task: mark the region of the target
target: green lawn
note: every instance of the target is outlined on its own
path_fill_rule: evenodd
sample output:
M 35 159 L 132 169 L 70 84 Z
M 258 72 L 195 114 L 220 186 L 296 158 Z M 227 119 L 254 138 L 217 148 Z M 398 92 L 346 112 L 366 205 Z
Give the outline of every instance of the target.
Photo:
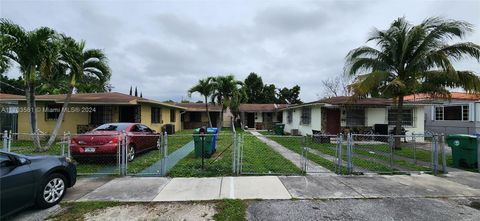
M 231 132 L 224 130 L 221 135 L 217 139 L 216 153 L 210 158 L 205 160 L 204 169 L 201 166 L 201 158 L 196 158 L 193 152 L 172 168 L 168 175 L 172 177 L 200 177 L 223 176 L 233 175 L 232 172 L 232 137 Z M 251 173 L 259 173 L 292 174 L 300 174 L 300 170 L 291 163 L 255 137 L 254 139 L 245 139 L 243 158 L 243 171 Z
M 372 172 L 395 172 L 397 169 L 391 169 L 389 165 L 390 163 L 390 158 L 386 156 L 379 154 L 375 151 L 380 151 L 383 153 L 388 153 L 389 149 L 388 145 L 376 144 L 371 145 L 362 145 L 362 148 L 354 148 L 354 153 L 358 155 L 352 157 L 352 162 L 355 167 L 360 167 Z M 324 154 L 332 156 L 336 156 L 336 144 L 328 143 L 316 143 L 311 141 L 311 137 L 303 138 L 304 137 L 278 136 L 269 136 L 269 138 L 290 149 L 298 153 L 301 153 L 301 147 L 305 145 Z M 308 159 L 333 171 L 335 167 L 334 163 L 313 153 L 308 153 Z M 394 164 L 413 171 L 425 171 L 427 168 L 405 161 L 394 158 Z M 403 155 L 409 157 L 408 149 L 404 148 L 398 154 L 396 150 L 395 154 Z M 342 155 L 342 160 L 347 161 L 346 152 L 346 147 L 344 144 L 342 147 L 343 154 Z M 272 132 L 262 131 L 262 135 L 272 135 Z M 424 157 L 424 152 L 419 154 Z M 375 162 L 370 159 L 375 159 Z

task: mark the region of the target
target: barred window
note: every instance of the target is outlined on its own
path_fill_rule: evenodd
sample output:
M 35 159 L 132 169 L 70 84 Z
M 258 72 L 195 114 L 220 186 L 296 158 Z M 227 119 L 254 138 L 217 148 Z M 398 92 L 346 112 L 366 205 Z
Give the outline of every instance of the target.
M 301 119 L 301 124 L 305 125 L 309 125 L 311 122 L 311 108 L 305 107 L 306 108 L 302 108 Z
M 171 109 L 170 112 L 170 122 L 176 122 L 176 113 L 175 109 Z
M 162 108 L 156 107 L 152 107 L 151 110 L 151 122 L 154 123 L 162 123 L 161 118 L 162 120 L 161 109 Z
M 348 108 L 350 109 L 346 109 L 346 125 L 350 127 L 357 126 L 364 126 L 365 124 L 365 109 L 363 108 Z
M 48 120 L 56 120 L 59 116 L 60 113 L 63 106 L 64 105 L 58 104 L 50 104 L 52 105 L 47 105 L 45 111 L 45 119 Z
M 287 123 L 290 124 L 292 123 L 293 117 L 293 111 L 292 110 L 288 110 L 287 115 Z
M 93 106 L 92 109 L 93 110 L 90 114 L 90 124 L 94 125 L 98 125 L 107 123 L 111 123 L 113 119 L 113 111 L 112 106 Z
M 405 126 L 413 126 L 414 118 L 413 109 L 409 108 L 405 109 L 403 109 L 401 113 L 400 112 L 401 116 L 402 125 Z M 391 125 L 395 125 L 396 123 L 397 109 L 389 109 L 388 112 L 388 124 Z
M 435 107 L 435 120 L 443 120 L 444 118 L 444 110 L 442 106 L 438 107 Z

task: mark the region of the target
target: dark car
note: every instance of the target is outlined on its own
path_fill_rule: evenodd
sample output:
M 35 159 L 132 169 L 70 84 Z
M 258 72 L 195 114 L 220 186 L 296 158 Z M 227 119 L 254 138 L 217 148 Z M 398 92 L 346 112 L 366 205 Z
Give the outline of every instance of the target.
M 135 158 L 136 154 L 150 150 L 157 147 L 157 143 L 160 138 L 160 134 L 146 126 L 138 123 L 107 123 L 109 124 L 104 124 L 89 132 L 72 137 L 70 146 L 72 155 L 75 160 L 98 157 L 116 157 L 120 148 L 119 143 L 121 140 L 121 132 L 125 131 L 127 136 L 127 157 L 128 161 L 132 161 Z
M 76 181 L 76 167 L 69 158 L 57 156 L 29 156 L 7 152 L 0 151 L 0 189 L 1 207 L 0 214 L 2 218 L 10 215 L 20 210 L 34 205 L 40 208 L 47 208 L 58 204 L 66 193 L 67 188 L 72 187 Z

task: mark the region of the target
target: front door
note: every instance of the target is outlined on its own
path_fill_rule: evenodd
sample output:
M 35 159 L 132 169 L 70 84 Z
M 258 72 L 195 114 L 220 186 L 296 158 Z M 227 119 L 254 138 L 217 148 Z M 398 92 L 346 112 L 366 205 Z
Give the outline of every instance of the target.
M 327 109 L 325 110 L 326 116 L 326 132 L 329 134 L 338 134 L 340 131 L 340 110 L 338 109 Z
M 255 113 L 247 113 L 247 124 L 248 128 L 255 128 Z

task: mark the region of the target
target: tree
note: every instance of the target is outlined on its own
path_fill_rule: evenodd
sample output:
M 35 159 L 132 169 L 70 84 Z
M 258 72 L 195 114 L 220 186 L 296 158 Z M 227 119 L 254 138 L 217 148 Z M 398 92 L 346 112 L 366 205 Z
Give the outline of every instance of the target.
M 68 92 L 65 99 L 60 113 L 58 117 L 54 128 L 44 150 L 48 150 L 55 140 L 59 130 L 63 121 L 64 115 L 70 101 L 73 92 L 77 86 L 81 86 L 83 84 L 91 84 L 92 81 L 99 82 L 100 85 L 103 85 L 110 80 L 111 72 L 107 62 L 107 58 L 103 51 L 99 49 L 86 49 L 84 41 L 77 42 L 72 38 L 65 36 L 60 36 L 60 56 L 57 69 L 59 73 L 64 75 L 67 80 L 68 88 Z
M 233 98 L 239 98 L 240 90 L 239 86 L 243 86 L 243 82 L 235 80 L 234 75 L 227 75 L 225 76 L 218 76 L 212 79 L 213 81 L 213 85 L 214 91 L 212 95 L 212 101 L 216 101 L 217 103 L 221 104 L 222 108 L 219 125 L 218 125 L 220 129 L 223 125 L 223 115 L 225 110 L 229 107 L 234 107 L 235 103 L 238 101 Z
M 21 76 L 16 79 L 12 78 L 11 79 L 6 76 L 7 75 L 0 74 L 0 93 L 13 94 L 20 95 L 25 94 L 24 86 L 25 84 Z
M 257 73 L 251 72 L 248 76 L 244 81 L 244 85 L 247 98 L 247 103 L 263 103 L 263 91 L 264 85 L 261 77 L 256 74 Z
M 208 99 L 212 94 L 214 90 L 214 87 L 212 83 L 213 78 L 211 77 L 207 77 L 209 78 L 199 80 L 197 84 L 192 87 L 188 92 L 190 97 L 191 97 L 191 94 L 196 92 L 204 96 L 206 112 L 208 119 L 209 127 L 212 127 L 212 125 L 208 107 Z
M 277 103 L 276 86 L 273 84 L 265 84 L 262 91 L 262 99 L 260 103 Z
M 1 56 L 0 63 L 2 72 L 6 70 L 12 61 L 18 64 L 20 71 L 25 82 L 25 92 L 28 110 L 30 110 L 30 124 L 34 146 L 36 151 L 41 151 L 40 141 L 37 132 L 37 128 L 35 94 L 35 87 L 38 79 L 41 75 L 46 76 L 53 72 L 55 64 L 57 52 L 57 48 L 54 41 L 55 35 L 55 31 L 47 27 L 43 27 L 30 31 L 26 31 L 20 26 L 5 19 L 0 19 L 0 49 Z
M 418 25 L 412 25 L 404 17 L 394 20 L 387 30 L 374 30 L 366 42 L 374 41 L 378 47 L 376 48 L 365 46 L 354 49 L 348 53 L 345 71 L 349 76 L 357 76 L 350 87 L 355 97 L 364 97 L 373 95 L 391 98 L 395 100 L 397 113 L 396 118 L 396 129 L 395 134 L 400 134 L 402 123 L 401 115 L 404 102 L 404 96 L 416 93 L 427 93 L 437 96 L 449 96 L 448 88 L 460 87 L 469 92 L 480 92 L 480 77 L 471 71 L 459 71 L 454 68 L 452 61 L 460 60 L 468 56 L 480 61 L 480 46 L 471 42 L 465 42 L 450 44 L 446 40 L 457 38 L 462 39 L 467 33 L 472 31 L 472 25 L 462 21 L 448 20 L 436 17 L 428 18 Z M 395 147 L 399 149 L 400 139 L 395 139 Z
M 348 88 L 348 87 L 350 80 L 347 76 L 343 75 L 339 75 L 334 78 L 331 78 L 325 79 L 321 81 L 324 91 L 324 97 L 330 97 L 345 96 L 350 95 Z
M 281 103 L 286 104 L 284 103 L 293 104 L 300 104 L 303 102 L 299 99 L 300 91 L 300 87 L 297 85 L 295 85 L 295 86 L 290 89 L 289 89 L 285 87 L 281 89 L 278 89 L 278 103 Z

